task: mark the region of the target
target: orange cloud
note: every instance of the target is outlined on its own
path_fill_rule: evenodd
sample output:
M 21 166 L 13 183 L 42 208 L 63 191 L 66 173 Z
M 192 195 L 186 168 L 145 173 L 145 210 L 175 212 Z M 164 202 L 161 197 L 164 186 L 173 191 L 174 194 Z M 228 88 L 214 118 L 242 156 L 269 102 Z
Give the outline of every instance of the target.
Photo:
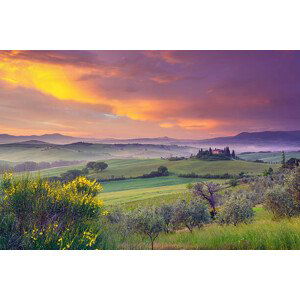
M 189 130 L 196 130 L 213 129 L 225 123 L 217 120 L 209 119 L 180 119 L 178 122 L 178 126 L 182 127 Z
M 101 95 L 101 90 L 95 90 L 89 80 L 78 80 L 86 76 L 92 75 L 99 71 L 90 66 L 82 67 L 77 67 L 71 64 L 56 64 L 43 61 L 31 61 L 19 55 L 19 51 L 0 53 L 0 79 L 14 86 L 19 86 L 37 90 L 45 94 L 50 95 L 60 100 L 69 100 L 82 103 L 107 105 L 113 114 L 127 117 L 133 120 L 158 122 L 161 128 L 170 128 L 178 126 L 184 129 L 191 130 L 202 130 L 215 128 L 220 125 L 220 122 L 212 119 L 190 119 L 177 117 L 173 117 L 186 108 L 186 103 L 183 101 L 177 101 L 170 99 L 165 99 L 162 101 L 155 99 L 132 98 L 130 99 L 109 99 Z M 150 79 L 160 83 L 165 83 L 178 79 L 174 77 L 162 76 L 158 76 Z M 110 73 L 107 69 L 102 72 L 102 76 L 119 76 L 120 74 L 113 68 Z M 170 53 L 162 51 L 161 55 L 168 58 L 172 57 Z M 163 119 L 164 123 L 160 123 Z
M 161 122 L 160 127 L 165 128 L 171 128 L 175 126 L 177 124 L 169 123 L 162 123 Z
M 76 68 L 72 66 L 62 66 L 43 63 L 32 62 L 20 59 L 15 59 L 12 53 L 0 61 L 0 79 L 11 84 L 28 88 L 35 89 L 46 94 L 53 96 L 61 100 L 68 100 L 70 99 L 76 101 L 90 103 L 95 103 L 99 100 L 87 89 L 84 82 L 76 82 L 77 78 L 84 74 L 84 70 Z

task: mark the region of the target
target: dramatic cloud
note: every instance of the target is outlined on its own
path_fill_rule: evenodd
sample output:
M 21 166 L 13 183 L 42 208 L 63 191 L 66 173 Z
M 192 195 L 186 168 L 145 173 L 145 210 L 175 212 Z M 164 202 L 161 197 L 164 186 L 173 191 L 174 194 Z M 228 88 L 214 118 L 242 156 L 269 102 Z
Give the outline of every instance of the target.
M 274 130 L 291 130 L 300 129 L 300 52 L 296 51 L 0 51 L 0 132 L 19 133 L 31 133 L 57 132 L 70 134 L 100 137 L 128 137 L 165 135 L 187 138 L 199 138 L 234 134 L 243 131 Z

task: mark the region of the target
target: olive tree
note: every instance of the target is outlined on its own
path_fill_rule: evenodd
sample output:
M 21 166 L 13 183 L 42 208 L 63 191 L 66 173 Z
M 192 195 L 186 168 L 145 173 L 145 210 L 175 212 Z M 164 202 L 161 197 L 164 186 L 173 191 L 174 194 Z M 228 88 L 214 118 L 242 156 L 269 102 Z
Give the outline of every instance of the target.
M 237 224 L 242 223 L 246 223 L 250 222 L 253 218 L 254 214 L 253 209 L 251 202 L 247 199 L 246 195 L 242 193 L 235 193 L 237 194 L 232 194 L 224 203 L 221 207 L 218 213 L 217 220 L 218 224 L 232 224 L 236 226 Z
M 211 214 L 213 218 L 214 218 L 216 214 L 216 210 L 217 202 L 219 197 L 218 193 L 223 187 L 219 184 L 214 183 L 210 182 L 201 182 L 194 184 L 192 188 L 192 191 L 195 196 L 201 200 L 207 201 L 211 208 Z
M 290 194 L 286 187 L 278 185 L 275 186 L 267 190 L 264 201 L 264 207 L 271 212 L 274 216 L 276 218 L 286 217 L 290 217 L 297 214 L 297 210 L 295 206 L 295 204 L 293 200 L 292 194 Z
M 137 209 L 127 216 L 127 224 L 131 231 L 147 236 L 150 240 L 151 244 L 151 249 L 154 250 L 154 242 L 157 238 L 161 232 L 165 231 L 165 223 L 163 217 L 152 207 L 152 208 Z
M 174 209 L 174 213 L 173 217 L 172 222 L 175 227 L 179 227 L 183 225 L 188 228 L 191 233 L 193 229 L 195 227 L 201 228 L 200 227 L 210 222 L 210 214 L 206 205 L 202 202 L 193 200 L 189 202 L 184 200 L 179 202 L 178 202 Z
M 174 213 L 174 205 L 170 204 L 164 204 L 156 208 L 156 211 L 158 215 L 159 215 L 163 218 L 165 225 L 165 232 L 168 233 L 171 231 L 172 221 L 172 220 Z

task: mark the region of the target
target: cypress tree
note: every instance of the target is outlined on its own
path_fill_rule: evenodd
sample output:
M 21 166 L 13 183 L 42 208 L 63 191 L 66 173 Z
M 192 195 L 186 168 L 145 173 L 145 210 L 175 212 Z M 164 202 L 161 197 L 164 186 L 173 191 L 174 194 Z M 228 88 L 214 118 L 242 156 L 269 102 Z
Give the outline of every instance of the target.
M 286 166 L 286 160 L 285 153 L 286 152 L 282 151 L 282 163 L 281 161 L 282 165 L 282 168 L 285 168 Z
M 232 154 L 231 155 L 234 160 L 236 157 L 235 152 L 236 151 L 232 150 Z

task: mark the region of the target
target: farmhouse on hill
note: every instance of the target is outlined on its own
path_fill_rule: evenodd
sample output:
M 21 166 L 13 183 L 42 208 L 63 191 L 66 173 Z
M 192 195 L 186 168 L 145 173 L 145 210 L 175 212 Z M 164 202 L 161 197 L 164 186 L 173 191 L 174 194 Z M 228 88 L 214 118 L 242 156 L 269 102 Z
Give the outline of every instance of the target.
M 207 150 L 203 150 L 202 147 L 196 155 L 195 158 L 199 159 L 208 160 L 225 160 L 236 159 L 235 151 L 234 150 L 230 151 L 229 147 L 225 147 L 224 149 L 213 148 L 215 149 L 210 148 Z
M 212 154 L 215 155 L 224 154 L 224 150 L 215 148 L 215 149 L 212 150 Z

